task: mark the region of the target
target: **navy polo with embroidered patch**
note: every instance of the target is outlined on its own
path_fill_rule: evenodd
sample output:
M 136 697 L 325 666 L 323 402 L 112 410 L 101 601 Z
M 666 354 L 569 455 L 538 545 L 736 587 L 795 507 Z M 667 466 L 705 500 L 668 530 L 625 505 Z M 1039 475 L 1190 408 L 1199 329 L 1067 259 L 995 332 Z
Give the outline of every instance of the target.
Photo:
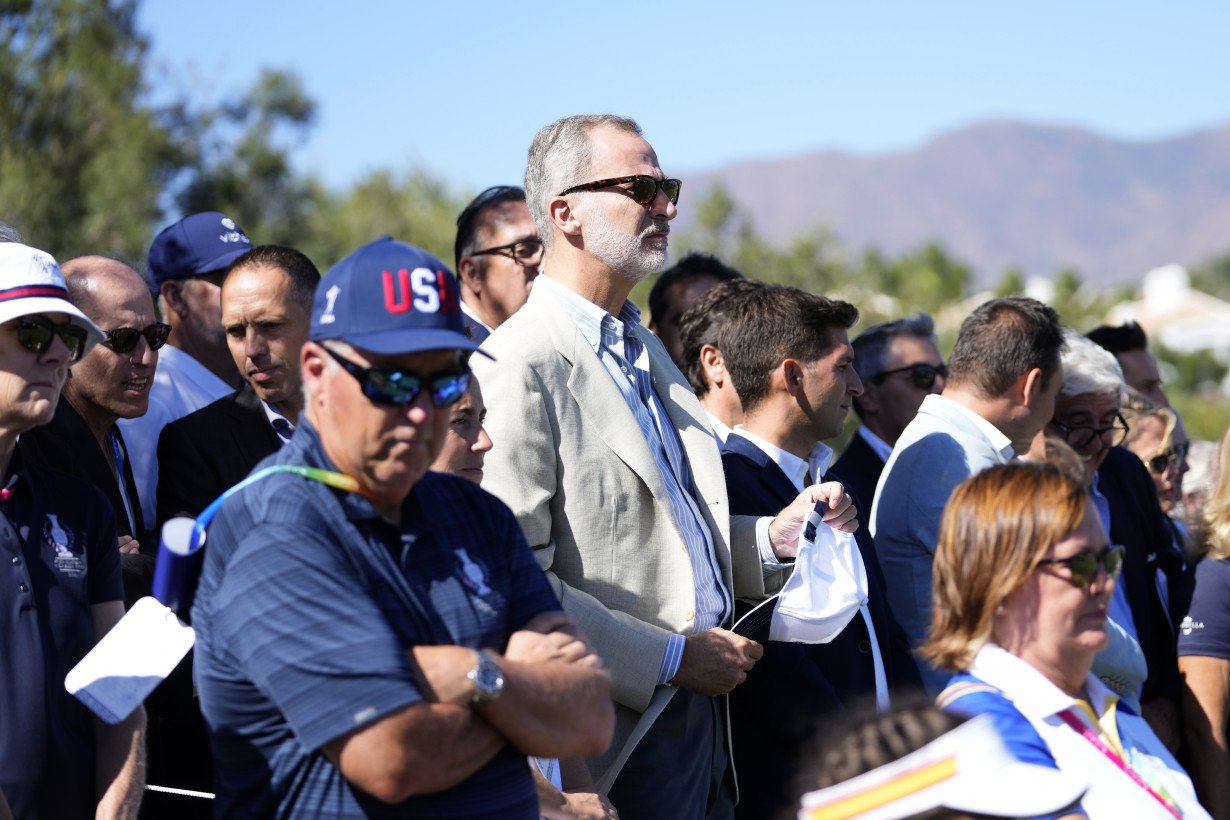
M 450 644 L 503 651 L 510 635 L 539 613 L 561 609 L 508 508 L 467 479 L 427 472 L 403 502 L 400 527 L 383 518 L 365 498 L 283 472 L 248 487 L 224 503 L 209 531 L 203 572 L 192 613 L 197 635 L 196 676 L 203 712 L 213 734 L 217 817 L 374 818 L 395 817 L 538 818 L 538 806 L 526 758 L 509 745 L 468 779 L 446 790 L 388 805 L 354 787 L 320 751 L 324 744 L 423 699 L 406 659 L 409 646 Z M 304 420 L 290 443 L 258 465 L 291 464 L 334 469 L 311 422 Z
M 86 707 L 65 690 L 64 677 L 94 645 L 91 605 L 124 600 L 113 513 L 104 496 L 92 484 L 31 465 L 23 465 L 19 450 L 13 454 L 7 497 L 0 501 L 0 562 L 5 590 L 0 596 L 0 667 L 0 786 L 17 818 L 40 820 L 94 816 L 96 798 L 94 772 L 95 753 L 93 717 Z

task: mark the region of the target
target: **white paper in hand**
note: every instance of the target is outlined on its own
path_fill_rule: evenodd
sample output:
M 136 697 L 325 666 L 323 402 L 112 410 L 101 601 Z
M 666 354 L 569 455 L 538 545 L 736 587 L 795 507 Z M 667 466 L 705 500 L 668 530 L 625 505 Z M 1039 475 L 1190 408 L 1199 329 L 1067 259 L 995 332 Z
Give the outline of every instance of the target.
M 770 634 L 770 640 L 806 643 L 828 643 L 842 631 L 868 599 L 866 570 L 853 536 L 822 523 L 820 512 L 813 510 L 806 522 L 800 541 L 794 571 L 783 587 L 773 613 Z
M 68 674 L 65 681 L 66 689 L 106 723 L 115 724 L 125 720 L 169 674 L 192 647 L 195 636 L 192 628 L 182 623 L 174 612 L 150 596 L 138 600 L 126 614 Z

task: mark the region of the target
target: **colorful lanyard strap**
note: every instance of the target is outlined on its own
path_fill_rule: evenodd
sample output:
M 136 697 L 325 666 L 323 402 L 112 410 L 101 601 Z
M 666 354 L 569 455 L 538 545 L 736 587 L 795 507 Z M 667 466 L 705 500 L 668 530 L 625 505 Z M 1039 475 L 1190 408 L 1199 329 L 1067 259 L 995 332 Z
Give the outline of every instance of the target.
M 205 531 L 220 508 L 227 499 L 248 486 L 273 474 L 281 472 L 293 473 L 309 479 L 321 482 L 331 487 L 369 497 L 369 495 L 356 479 L 349 475 L 319 468 L 294 465 L 273 465 L 257 471 L 229 489 L 208 505 L 197 517 L 191 533 L 189 554 L 199 548 L 204 541 Z
M 1071 728 L 1075 730 L 1135 783 L 1147 792 L 1175 818 L 1182 818 L 1182 813 L 1172 801 L 1168 799 L 1144 781 L 1142 777 L 1127 764 L 1120 755 L 1113 750 L 1082 720 L 1075 714 L 1072 708 L 1059 713 L 1060 718 Z

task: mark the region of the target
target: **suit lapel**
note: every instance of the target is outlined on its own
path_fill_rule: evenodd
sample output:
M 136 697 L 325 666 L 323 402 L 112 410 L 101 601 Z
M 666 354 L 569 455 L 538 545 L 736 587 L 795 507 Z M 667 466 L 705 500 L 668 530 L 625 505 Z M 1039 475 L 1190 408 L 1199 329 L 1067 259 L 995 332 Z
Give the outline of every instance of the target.
M 759 469 L 759 480 L 782 506 L 789 504 L 799 493 L 778 465 L 756 445 L 735 431 L 727 440 L 726 449 L 750 459 Z
M 670 502 L 665 485 L 654 458 L 636 420 L 618 388 L 571 317 L 567 315 L 550 294 L 533 289 L 526 305 L 537 312 L 556 349 L 571 365 L 568 381 L 569 391 L 594 432 L 602 439 L 606 446 L 644 482 L 656 500 L 663 503 Z
M 680 438 L 682 447 L 700 498 L 705 500 L 726 499 L 726 488 L 719 447 L 708 424 L 704 411 L 691 388 L 658 341 L 646 330 L 637 327 L 636 332 L 648 352 L 652 384 Z
M 276 451 L 281 445 L 281 439 L 273 429 L 266 416 L 261 401 L 248 384 L 235 395 L 229 407 L 232 422 L 230 433 L 242 458 L 245 471 L 248 471 L 271 451 Z

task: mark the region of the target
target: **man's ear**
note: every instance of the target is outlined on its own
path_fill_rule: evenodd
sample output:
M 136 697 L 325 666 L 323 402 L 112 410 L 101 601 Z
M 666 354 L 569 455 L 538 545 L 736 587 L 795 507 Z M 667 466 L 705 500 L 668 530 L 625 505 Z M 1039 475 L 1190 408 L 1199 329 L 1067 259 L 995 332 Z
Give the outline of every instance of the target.
M 460 282 L 472 292 L 478 296 L 481 292 L 483 281 L 479 264 L 472 257 L 464 256 L 459 260 L 457 272 Z
M 862 381 L 863 391 L 860 395 L 854 398 L 853 401 L 858 409 L 861 416 L 873 415 L 879 412 L 878 389 L 879 386 L 869 379 Z
M 780 379 L 785 391 L 795 397 L 801 393 L 805 374 L 803 367 L 798 361 L 791 358 L 787 358 L 782 360 L 774 371 L 774 380 Z
M 1014 398 L 1016 402 L 1026 407 L 1032 407 L 1042 393 L 1046 385 L 1046 379 L 1041 368 L 1032 368 L 1017 378 L 1014 384 Z
M 300 364 L 301 378 L 305 386 L 317 384 L 324 376 L 329 366 L 326 354 L 319 344 L 310 340 L 304 343 L 300 351 Z M 323 397 L 324 391 L 313 388 L 310 392 L 313 397 Z
M 719 387 L 725 380 L 728 375 L 720 349 L 711 344 L 705 344 L 701 346 L 698 358 L 707 383 L 712 387 Z
M 556 228 L 566 235 L 574 237 L 581 235 L 581 224 L 568 201 L 562 197 L 557 197 L 548 204 L 548 215 Z
M 169 280 L 161 283 L 159 292 L 169 311 L 174 313 L 182 320 L 188 317 L 188 307 L 182 295 L 182 287 L 183 283 L 179 280 Z

